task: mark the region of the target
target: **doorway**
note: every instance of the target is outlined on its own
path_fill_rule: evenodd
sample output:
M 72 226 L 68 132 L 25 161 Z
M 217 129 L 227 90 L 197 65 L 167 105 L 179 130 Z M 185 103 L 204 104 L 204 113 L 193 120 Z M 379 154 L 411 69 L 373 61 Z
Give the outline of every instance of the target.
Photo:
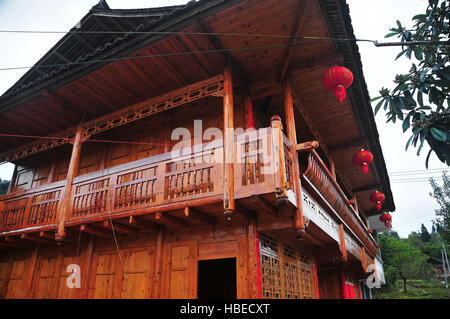
M 200 260 L 198 263 L 198 293 L 197 295 L 199 299 L 236 299 L 236 258 L 226 258 L 222 259 Z

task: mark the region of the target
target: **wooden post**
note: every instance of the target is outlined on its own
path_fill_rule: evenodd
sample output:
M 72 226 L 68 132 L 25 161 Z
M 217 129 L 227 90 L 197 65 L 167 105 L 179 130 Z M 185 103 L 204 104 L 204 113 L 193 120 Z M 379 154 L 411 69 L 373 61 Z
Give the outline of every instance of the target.
M 248 267 L 247 265 L 248 273 L 248 298 L 255 299 L 260 297 L 260 274 L 258 273 L 259 269 L 258 251 L 257 246 L 258 242 L 257 225 L 256 226 L 257 220 L 256 213 L 252 212 L 247 219 L 247 232 L 248 260 Z
M 367 273 L 367 266 L 365 252 L 365 248 L 363 247 L 361 247 L 361 257 L 362 267 L 365 273 L 366 271 Z
M 17 175 L 18 165 L 15 165 L 14 167 L 14 171 L 11 179 L 10 182 L 8 189 L 7 194 L 11 193 L 13 191 L 15 187 Z
M 162 272 L 163 262 L 164 242 L 165 232 L 164 227 L 160 227 L 158 230 L 156 242 L 156 247 L 154 265 L 154 280 L 152 290 L 152 299 L 156 299 L 160 298 L 160 293 L 162 285 L 161 286 Z
M 224 84 L 223 105 L 224 127 L 224 141 L 223 145 L 224 155 L 223 157 L 224 161 L 224 213 L 229 216 L 235 209 L 234 192 L 234 120 L 233 103 L 232 80 L 231 68 L 227 65 L 224 69 Z
M 304 221 L 302 213 L 302 197 L 301 190 L 300 173 L 300 169 L 298 159 L 298 154 L 294 146 L 297 145 L 297 141 L 295 123 L 292 94 L 291 89 L 289 82 L 286 79 L 283 83 L 283 89 L 284 105 L 286 125 L 286 129 L 288 137 L 293 146 L 291 150 L 292 167 L 293 183 L 293 189 L 296 195 L 297 207 L 294 218 L 294 224 L 297 237 L 302 238 L 305 232 L 305 228 Z
M 347 251 L 346 249 L 344 231 L 343 224 L 339 224 L 339 234 L 340 246 L 341 258 L 343 262 L 347 262 Z
M 84 299 L 88 298 L 89 294 L 89 288 L 91 271 L 93 255 L 94 245 L 94 235 L 91 234 L 89 240 L 88 245 L 86 250 L 85 261 L 83 268 L 84 278 L 82 278 L 82 283 L 81 290 L 82 288 L 81 298 Z
M 271 126 L 273 135 L 274 153 L 274 157 L 277 169 L 276 174 L 277 177 L 276 182 L 276 193 L 277 201 L 280 206 L 286 205 L 287 197 L 287 190 L 288 180 L 287 182 L 284 148 L 282 130 L 283 128 L 280 116 L 275 115 L 271 119 Z
M 60 241 L 64 240 L 65 232 L 65 223 L 67 215 L 70 210 L 70 205 L 72 193 L 73 180 L 78 169 L 82 143 L 83 128 L 82 121 L 78 126 L 73 145 L 72 152 L 68 170 L 65 188 L 64 196 L 59 214 L 57 231 L 55 235 L 55 240 Z
M 36 244 L 35 248 L 31 256 L 31 259 L 29 264 L 28 267 L 25 284 L 25 297 L 26 299 L 30 299 L 32 295 L 32 288 L 34 273 L 37 265 L 38 253 L 39 244 Z

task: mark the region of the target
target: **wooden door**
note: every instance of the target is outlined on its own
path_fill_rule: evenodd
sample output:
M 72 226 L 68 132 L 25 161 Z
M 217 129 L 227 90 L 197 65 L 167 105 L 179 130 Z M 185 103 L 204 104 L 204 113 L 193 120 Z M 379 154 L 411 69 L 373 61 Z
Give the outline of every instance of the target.
M 36 278 L 36 282 L 34 288 L 33 298 L 40 299 L 53 299 L 56 297 L 59 277 L 59 271 L 61 267 L 60 261 L 62 261 L 62 258 L 54 257 L 41 257 L 38 265 Z
M 129 251 L 124 254 L 124 261 L 126 273 L 124 275 L 122 280 L 121 299 L 145 299 L 150 298 L 151 294 L 152 273 L 153 257 L 153 249 L 148 249 L 142 250 Z
M 61 260 L 59 263 L 59 273 L 58 271 L 59 282 L 57 298 L 62 299 L 74 299 L 79 298 L 81 292 L 81 288 L 69 288 L 67 285 L 67 279 L 72 273 L 67 272 L 67 267 L 72 264 L 79 264 L 82 268 L 81 262 L 81 258 L 74 256 L 61 256 Z M 84 274 L 83 269 L 81 269 L 81 273 Z M 83 278 L 80 279 L 83 280 Z
M 5 298 L 9 280 L 11 268 L 11 262 L 7 260 L 3 260 L 5 261 L 0 261 L 0 298 Z
M 6 299 L 22 299 L 26 297 L 25 284 L 27 271 L 27 265 L 26 258 L 22 260 L 17 260 L 13 261 L 13 263 L 9 281 L 6 295 Z
M 174 243 L 166 244 L 164 256 L 163 285 L 161 294 L 162 298 L 178 299 L 197 298 L 197 264 L 198 246 L 197 242 L 185 242 L 183 243 Z

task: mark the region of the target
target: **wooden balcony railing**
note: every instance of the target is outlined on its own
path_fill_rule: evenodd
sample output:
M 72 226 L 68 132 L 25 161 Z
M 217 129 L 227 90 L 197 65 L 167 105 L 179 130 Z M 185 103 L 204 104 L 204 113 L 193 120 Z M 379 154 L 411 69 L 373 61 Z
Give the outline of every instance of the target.
M 322 196 L 357 237 L 363 242 L 364 246 L 368 248 L 373 255 L 376 255 L 377 251 L 377 243 L 368 232 L 366 224 L 362 221 L 352 205 L 349 202 L 345 194 L 326 165 L 315 150 L 313 148 L 308 155 L 308 166 L 304 173 L 303 178 L 313 185 L 317 192 Z
M 101 220 L 108 216 L 119 217 L 139 211 L 143 213 L 151 212 L 162 206 L 171 207 L 178 204 L 182 205 L 187 201 L 203 199 L 207 202 L 209 198 L 223 198 L 223 150 L 222 139 L 213 142 L 195 146 L 199 151 L 186 155 L 175 156 L 171 153 L 166 153 L 83 175 L 75 178 L 70 196 L 70 207 L 66 220 L 66 225 L 70 225 Z M 261 129 L 254 134 L 244 134 L 235 136 L 236 163 L 234 167 L 235 173 L 235 199 L 256 195 L 275 192 L 280 183 L 277 172 L 270 169 L 270 165 L 276 164 L 280 154 L 275 154 L 273 130 Z M 65 192 L 65 180 L 20 192 L 0 197 L 0 233 L 36 227 L 56 228 L 56 220 Z M 290 177 L 291 164 L 286 155 L 286 175 Z M 284 135 L 284 146 L 282 151 L 292 146 Z M 187 154 L 185 149 L 179 153 Z

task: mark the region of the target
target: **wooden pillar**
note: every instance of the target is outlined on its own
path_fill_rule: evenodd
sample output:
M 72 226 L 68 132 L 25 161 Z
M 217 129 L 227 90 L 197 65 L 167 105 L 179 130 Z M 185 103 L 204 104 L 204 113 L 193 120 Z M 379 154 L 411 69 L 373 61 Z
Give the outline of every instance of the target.
M 233 103 L 232 80 L 231 68 L 227 65 L 224 69 L 224 84 L 223 105 L 224 127 L 224 141 L 223 145 L 224 155 L 223 157 L 224 161 L 224 173 L 223 177 L 224 183 L 224 213 L 227 215 L 231 214 L 235 209 L 234 192 L 234 118 Z
M 363 247 L 361 247 L 361 257 L 362 267 L 365 273 L 366 271 L 367 273 L 367 266 L 365 252 L 365 248 Z
M 276 169 L 276 193 L 277 201 L 280 206 L 286 205 L 288 195 L 287 194 L 288 183 L 286 174 L 286 170 L 284 148 L 282 130 L 283 128 L 280 116 L 274 115 L 271 119 L 271 127 L 273 131 L 274 152 Z
M 13 174 L 11 179 L 10 182 L 7 193 L 8 194 L 12 192 L 14 190 L 16 182 L 17 174 L 18 165 L 15 165 Z
M 297 144 L 295 121 L 291 88 L 289 83 L 286 79 L 283 83 L 283 89 L 284 105 L 286 125 L 287 136 L 291 143 L 294 145 L 291 149 L 292 168 L 293 182 L 293 189 L 296 195 L 297 207 L 294 218 L 294 224 L 297 237 L 302 238 L 305 232 L 305 228 L 304 221 L 302 213 L 302 196 L 301 192 L 300 171 L 299 163 L 298 158 L 298 154 L 295 148 Z
M 160 293 L 162 285 L 161 286 L 162 274 L 163 261 L 164 243 L 165 231 L 163 227 L 160 227 L 157 232 L 156 247 L 154 263 L 154 280 L 152 290 L 152 299 L 156 299 L 160 298 Z
M 88 245 L 86 250 L 86 254 L 84 259 L 83 270 L 81 273 L 84 274 L 84 278 L 82 277 L 82 283 L 81 290 L 82 288 L 81 297 L 83 299 L 87 299 L 89 295 L 89 288 L 91 273 L 93 255 L 94 245 L 94 235 L 90 234 Z
M 25 298 L 29 300 L 32 296 L 32 287 L 34 274 L 37 267 L 38 252 L 39 244 L 36 244 L 35 248 L 31 256 L 30 262 L 28 266 L 25 282 Z
M 339 224 L 339 235 L 340 245 L 341 258 L 343 262 L 347 262 L 347 251 L 346 249 L 344 231 L 343 224 Z
M 248 272 L 248 292 L 247 296 L 251 299 L 261 298 L 261 281 L 259 254 L 259 246 L 257 228 L 257 218 L 256 213 L 253 213 L 248 216 L 247 221 L 247 235 L 248 257 L 248 264 L 247 268 Z
M 65 234 L 65 223 L 67 216 L 68 212 L 70 212 L 70 205 L 72 193 L 73 180 L 78 169 L 81 150 L 82 142 L 83 126 L 81 122 L 77 129 L 77 130 L 73 144 L 72 152 L 67 175 L 64 196 L 62 203 L 60 207 L 58 219 L 58 227 L 54 238 L 58 241 L 63 241 Z

